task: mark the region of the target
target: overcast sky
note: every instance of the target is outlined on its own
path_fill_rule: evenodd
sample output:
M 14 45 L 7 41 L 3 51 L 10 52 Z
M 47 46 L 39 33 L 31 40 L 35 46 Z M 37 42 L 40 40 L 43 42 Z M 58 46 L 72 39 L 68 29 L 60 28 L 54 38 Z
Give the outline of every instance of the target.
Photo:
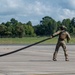
M 11 18 L 14 18 L 19 21 L 25 23 L 29 21 L 31 21 L 33 25 L 38 24 L 39 24 L 40 20 L 45 16 L 49 16 L 56 20 L 56 21 L 60 20 L 61 21 L 64 19 L 68 18 L 73 19 L 71 18 L 75 17 L 75 0 L 0 0 L 0 23 L 10 21 Z

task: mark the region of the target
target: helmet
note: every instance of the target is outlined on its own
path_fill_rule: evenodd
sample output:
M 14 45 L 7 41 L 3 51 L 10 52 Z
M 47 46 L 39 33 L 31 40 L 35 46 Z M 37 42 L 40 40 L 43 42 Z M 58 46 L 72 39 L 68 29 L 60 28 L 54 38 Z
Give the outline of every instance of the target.
M 62 30 L 66 30 L 67 28 L 63 25 L 59 28 Z

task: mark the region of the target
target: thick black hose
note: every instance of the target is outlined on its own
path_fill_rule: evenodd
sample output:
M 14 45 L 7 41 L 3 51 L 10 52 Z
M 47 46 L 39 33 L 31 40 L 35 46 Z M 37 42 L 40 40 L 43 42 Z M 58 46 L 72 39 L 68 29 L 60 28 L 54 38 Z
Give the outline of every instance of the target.
M 50 37 L 48 38 L 47 38 L 38 42 L 31 44 L 27 46 L 13 51 L 6 53 L 0 55 L 0 57 L 1 57 L 12 54 L 20 51 L 30 47 L 40 43 L 45 41 L 51 39 Z

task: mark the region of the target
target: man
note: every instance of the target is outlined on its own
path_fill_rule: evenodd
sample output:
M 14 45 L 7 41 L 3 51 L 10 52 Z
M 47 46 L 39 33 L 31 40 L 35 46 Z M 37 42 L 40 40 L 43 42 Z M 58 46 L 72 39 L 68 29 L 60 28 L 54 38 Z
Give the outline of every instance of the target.
M 53 61 L 57 61 L 56 57 L 57 59 L 57 55 L 60 45 L 63 49 L 65 57 L 65 61 L 69 61 L 67 52 L 65 40 L 66 39 L 68 43 L 70 39 L 70 35 L 66 30 L 66 28 L 63 24 L 60 28 L 60 30 L 53 34 L 52 37 L 59 35 L 58 41 L 56 45 L 55 51 L 53 55 Z

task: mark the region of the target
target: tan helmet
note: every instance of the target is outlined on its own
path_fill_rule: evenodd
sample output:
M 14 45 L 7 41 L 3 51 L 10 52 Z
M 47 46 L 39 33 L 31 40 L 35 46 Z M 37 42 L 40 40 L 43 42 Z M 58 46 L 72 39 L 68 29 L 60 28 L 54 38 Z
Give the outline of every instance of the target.
M 66 26 L 63 25 L 59 28 L 62 30 L 66 30 L 67 29 Z

